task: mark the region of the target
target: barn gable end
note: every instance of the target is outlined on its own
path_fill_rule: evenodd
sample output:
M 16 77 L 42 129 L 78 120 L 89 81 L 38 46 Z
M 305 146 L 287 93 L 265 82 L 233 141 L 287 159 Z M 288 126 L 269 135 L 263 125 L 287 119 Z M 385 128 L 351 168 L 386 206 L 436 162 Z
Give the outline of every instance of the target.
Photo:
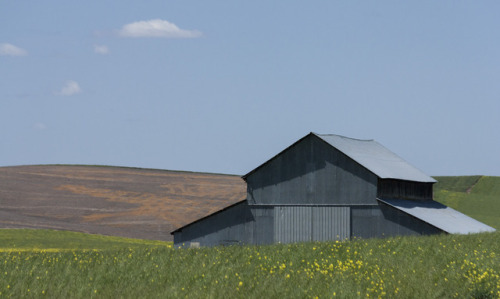
M 282 204 L 309 204 L 313 205 L 330 204 L 374 204 L 377 190 L 377 177 L 372 173 L 346 155 L 325 142 L 313 134 L 309 134 L 273 158 L 243 177 L 247 184 L 247 197 L 249 204 L 258 205 L 269 204 L 273 205 Z

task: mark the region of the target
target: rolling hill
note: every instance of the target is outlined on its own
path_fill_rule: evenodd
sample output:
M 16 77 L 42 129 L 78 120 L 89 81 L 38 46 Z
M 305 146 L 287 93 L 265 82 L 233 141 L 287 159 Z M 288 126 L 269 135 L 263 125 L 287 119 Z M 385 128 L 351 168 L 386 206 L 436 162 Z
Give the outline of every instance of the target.
M 445 176 L 443 177 L 433 177 L 439 182 L 434 185 L 434 199 L 473 218 L 493 227 L 500 231 L 500 177 L 484 176 Z
M 30 166 L 0 167 L 0 228 L 38 228 L 64 230 L 125 237 L 168 241 L 172 240 L 170 231 L 245 198 L 246 194 L 246 185 L 240 176 L 189 172 L 101 166 L 41 165 Z

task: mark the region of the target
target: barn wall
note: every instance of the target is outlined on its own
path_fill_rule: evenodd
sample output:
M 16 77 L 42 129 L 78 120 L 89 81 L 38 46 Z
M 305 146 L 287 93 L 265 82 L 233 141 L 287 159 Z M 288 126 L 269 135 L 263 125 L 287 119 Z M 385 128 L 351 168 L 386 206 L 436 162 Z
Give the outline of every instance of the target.
M 253 235 L 252 244 L 261 245 L 274 243 L 274 207 L 251 207 L 252 215 L 253 213 L 255 221 L 253 224 L 254 228 L 253 231 Z
M 248 198 L 250 204 L 359 204 L 376 203 L 377 181 L 376 176 L 330 145 L 313 135 L 309 135 L 274 158 L 246 177 L 247 184 Z
M 420 200 L 433 200 L 433 183 L 428 183 L 408 181 L 399 180 L 391 179 L 379 179 L 378 184 L 377 198 L 399 199 Z
M 232 245 L 239 244 L 269 244 L 273 243 L 274 228 L 273 223 L 274 214 L 273 209 L 269 207 L 250 208 L 246 201 L 226 209 L 185 227 L 178 231 L 174 232 L 174 245 L 188 245 L 195 242 L 202 246 Z
M 426 235 L 443 233 L 439 229 L 401 211 L 382 203 L 375 205 L 341 206 L 313 206 L 309 205 L 285 206 L 249 206 L 244 202 L 189 225 L 174 233 L 174 244 L 178 246 L 185 245 L 195 242 L 202 246 L 210 246 L 244 244 L 258 244 L 287 243 L 317 241 L 342 240 L 353 238 L 363 238 L 384 237 L 402 235 Z
M 318 241 L 339 240 L 349 239 L 351 234 L 350 207 L 344 206 L 250 206 L 245 203 L 241 203 L 191 224 L 174 233 L 174 244 L 178 246 L 190 246 L 191 243 L 195 242 L 202 246 L 209 246 L 243 244 L 254 244 L 259 245 L 264 244 Z
M 382 237 L 402 235 L 427 235 L 443 233 L 441 232 L 443 231 L 425 222 L 403 212 L 384 204 L 380 203 L 379 205 L 354 207 L 351 209 L 352 221 L 352 237 L 357 238 L 365 238 Z
M 278 206 L 274 208 L 274 242 L 279 243 L 286 243 L 337 240 L 350 239 L 350 208 L 345 206 Z
M 205 218 L 191 224 L 174 233 L 174 245 L 180 245 L 184 243 L 188 244 L 192 242 L 197 242 L 203 246 L 209 246 L 244 243 L 248 243 L 253 235 L 251 223 L 255 220 L 246 202 L 238 204 Z

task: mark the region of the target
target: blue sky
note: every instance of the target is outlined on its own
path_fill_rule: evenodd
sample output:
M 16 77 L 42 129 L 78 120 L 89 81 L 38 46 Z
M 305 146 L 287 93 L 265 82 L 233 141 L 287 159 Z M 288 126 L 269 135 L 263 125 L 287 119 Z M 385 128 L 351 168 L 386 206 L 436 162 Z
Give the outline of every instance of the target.
M 36 164 L 96 164 L 224 173 L 245 174 L 311 131 L 318 133 L 332 133 L 360 139 L 374 139 L 429 175 L 500 175 L 500 32 L 499 3 L 495 1 L 415 1 L 408 3 L 396 1 L 21 1 L 0 0 L 0 166 Z

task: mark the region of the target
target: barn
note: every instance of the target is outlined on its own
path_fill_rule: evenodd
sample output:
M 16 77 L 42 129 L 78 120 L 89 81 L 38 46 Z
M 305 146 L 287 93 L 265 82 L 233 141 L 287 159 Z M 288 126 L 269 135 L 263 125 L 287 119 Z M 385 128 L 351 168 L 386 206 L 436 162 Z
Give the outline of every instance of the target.
M 247 198 L 205 217 L 172 231 L 175 245 L 194 245 L 209 246 L 239 244 L 262 244 L 336 240 L 344 240 L 354 238 L 368 238 L 401 235 L 423 235 L 445 233 L 464 234 L 495 230 L 488 226 L 433 200 L 433 184 L 437 182 L 374 140 L 360 140 L 337 135 L 310 133 L 242 177 L 247 185 Z

